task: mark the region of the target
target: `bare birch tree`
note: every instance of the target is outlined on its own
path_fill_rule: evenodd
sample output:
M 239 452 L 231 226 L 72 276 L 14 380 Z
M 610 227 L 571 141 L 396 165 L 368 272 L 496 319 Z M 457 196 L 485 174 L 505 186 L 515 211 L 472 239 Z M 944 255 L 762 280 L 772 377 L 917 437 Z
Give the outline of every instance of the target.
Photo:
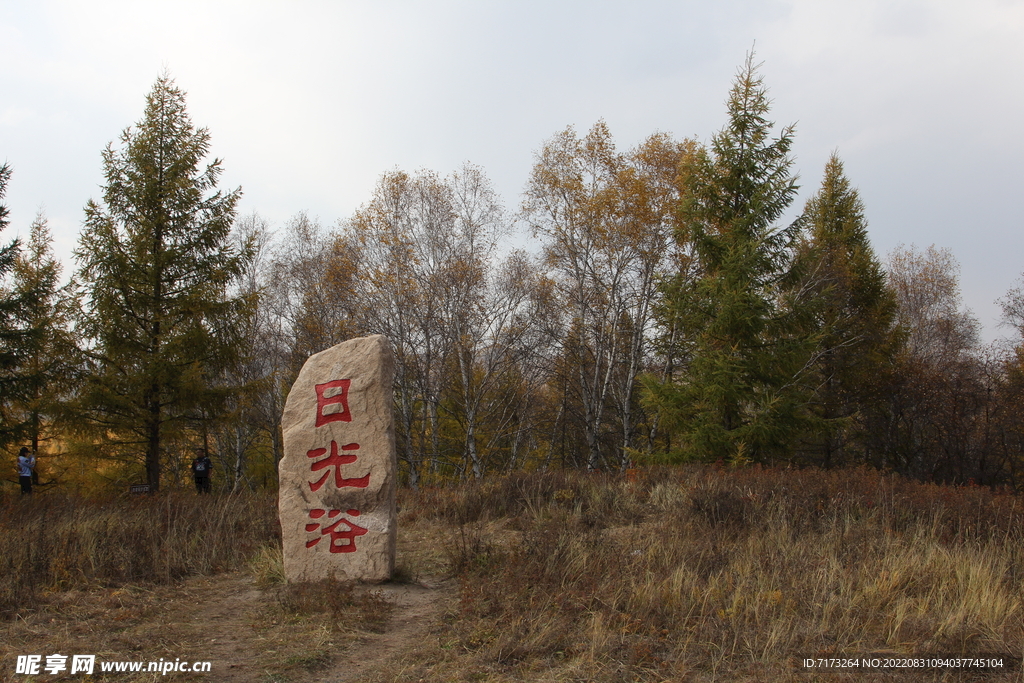
M 573 379 L 581 409 L 588 470 L 605 465 L 626 466 L 636 429 L 633 408 L 637 379 L 649 350 L 653 324 L 652 309 L 658 273 L 666 267 L 672 240 L 672 215 L 679 196 L 679 168 L 682 157 L 693 150 L 692 143 L 674 143 L 667 135 L 654 135 L 630 154 L 617 153 L 607 126 L 601 121 L 581 140 L 571 127 L 551 139 L 537 155 L 524 200 L 524 213 L 535 234 L 544 238 L 545 265 L 553 272 L 567 319 L 563 348 L 571 359 L 562 366 L 576 375 Z M 615 460 L 606 463 L 600 443 L 610 428 L 606 411 L 615 407 L 620 436 Z

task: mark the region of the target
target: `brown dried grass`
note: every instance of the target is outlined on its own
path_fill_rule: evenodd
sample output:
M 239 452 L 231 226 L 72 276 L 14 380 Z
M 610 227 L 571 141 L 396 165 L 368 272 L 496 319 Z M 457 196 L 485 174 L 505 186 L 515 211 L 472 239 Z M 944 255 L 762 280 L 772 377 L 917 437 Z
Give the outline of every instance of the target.
M 1024 554 L 1021 501 L 1018 497 L 973 486 L 953 488 L 918 483 L 864 469 L 839 471 L 694 468 L 640 470 L 633 482 L 617 476 L 562 472 L 517 474 L 462 486 L 400 492 L 399 563 L 407 580 L 449 571 L 460 579 L 459 598 L 412 656 L 380 667 L 371 680 L 614 681 L 1021 680 L 1019 672 L 890 671 L 845 673 L 802 672 L 802 657 L 853 656 L 874 653 L 1020 656 L 1024 648 Z M 266 668 L 299 680 L 326 664 L 323 653 L 343 624 L 366 634 L 388 628 L 389 605 L 333 585 L 284 586 L 281 582 L 276 510 L 272 494 L 220 499 L 170 494 L 151 498 L 98 501 L 63 499 L 0 502 L 0 604 L 7 614 L 30 614 L 26 627 L 39 621 L 31 612 L 58 594 L 118 585 L 134 591 L 187 576 L 248 567 L 264 590 L 252 628 L 289 661 L 266 661 Z
M 274 494 L 267 492 L 220 496 L 198 496 L 180 491 L 151 496 L 94 500 L 55 495 L 27 498 L 9 497 L 0 499 L 0 616 L 5 617 L 33 609 L 41 593 L 84 587 L 173 582 L 187 576 L 204 575 L 243 567 L 249 559 L 269 546 L 279 545 L 280 534 Z
M 458 679 L 472 669 L 488 680 L 618 681 L 707 680 L 831 680 L 831 674 L 803 674 L 798 663 L 804 657 L 858 656 L 875 653 L 1020 656 L 1024 644 L 1024 555 L 1019 498 L 978 487 L 951 488 L 917 483 L 865 469 L 840 471 L 691 468 L 646 470 L 631 483 L 620 477 L 563 472 L 514 475 L 463 488 L 423 491 L 413 504 L 451 528 L 448 550 L 462 584 L 460 604 L 448 614 L 441 639 L 464 656 L 441 658 L 430 680 Z M 950 671 L 858 672 L 858 680 L 939 680 Z M 1017 680 L 1017 674 L 986 672 L 985 680 Z

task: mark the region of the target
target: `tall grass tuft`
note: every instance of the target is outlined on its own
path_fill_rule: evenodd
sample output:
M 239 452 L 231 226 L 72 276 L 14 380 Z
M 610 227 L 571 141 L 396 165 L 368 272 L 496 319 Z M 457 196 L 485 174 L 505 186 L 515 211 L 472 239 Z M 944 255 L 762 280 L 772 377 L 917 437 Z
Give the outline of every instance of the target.
M 189 575 L 202 575 L 239 568 L 269 544 L 275 544 L 280 536 L 273 493 L 249 493 L 227 496 L 202 496 L 172 491 L 155 496 L 97 500 L 55 496 L 0 499 L 0 615 L 7 617 L 31 607 L 42 592 L 91 585 L 117 585 L 140 582 L 168 583 Z

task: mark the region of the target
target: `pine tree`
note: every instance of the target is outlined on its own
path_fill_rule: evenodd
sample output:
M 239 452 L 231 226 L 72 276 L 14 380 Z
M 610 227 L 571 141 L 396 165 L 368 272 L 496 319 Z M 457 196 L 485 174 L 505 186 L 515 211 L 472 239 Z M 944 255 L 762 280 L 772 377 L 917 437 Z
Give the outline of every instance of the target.
M 812 462 L 826 466 L 862 459 L 863 453 L 855 438 L 868 427 L 883 379 L 891 373 L 893 358 L 899 342 L 894 326 L 896 307 L 895 295 L 887 286 L 885 272 L 870 246 L 862 202 L 856 189 L 851 187 L 838 156 L 833 154 L 827 165 L 820 190 L 807 203 L 805 211 L 810 237 L 801 257 L 807 262 L 804 285 L 814 300 L 817 311 L 815 319 L 822 336 L 815 366 L 817 375 L 814 413 L 822 419 L 821 429 L 813 436 L 807 450 Z
M 19 315 L 23 328 L 34 332 L 28 338 L 21 364 L 21 373 L 27 385 L 27 392 L 16 405 L 19 413 L 25 421 L 26 435 L 34 452 L 39 452 L 41 443 L 50 439 L 52 423 L 59 417 L 69 418 L 65 400 L 73 388 L 78 376 L 78 357 L 76 340 L 71 327 L 76 300 L 74 282 L 60 286 L 61 265 L 52 253 L 52 237 L 45 217 L 40 213 L 32 223 L 27 244 L 16 260 L 13 268 L 14 292 L 27 302 Z
M 102 436 L 128 454 L 143 454 L 150 491 L 159 488 L 162 455 L 168 439 L 181 432 L 194 416 L 218 415 L 224 397 L 235 389 L 216 381 L 241 354 L 237 324 L 250 311 L 248 299 L 228 296 L 228 286 L 244 269 L 247 255 L 233 248 L 228 240 L 241 189 L 223 193 L 215 190 L 222 169 L 218 159 L 199 169 L 209 150 L 208 130 L 194 127 L 185 109 L 185 95 L 166 74 L 160 77 L 147 97 L 144 116 L 135 129 L 124 130 L 121 150 L 109 145 L 102 156 L 106 181 L 103 205 L 89 201 L 77 256 L 87 299 L 85 325 L 90 342 L 87 352 L 92 361 L 94 376 L 83 393 L 83 400 Z
M 23 325 L 24 313 L 31 299 L 23 293 L 17 291 L 6 282 L 10 276 L 20 252 L 21 244 L 17 238 L 0 248 L 0 339 L 0 448 L 20 438 L 25 432 L 25 422 L 13 407 L 16 402 L 25 398 L 31 392 L 31 381 L 22 373 L 24 357 L 37 332 Z M 0 166 L 0 201 L 4 198 L 11 173 L 11 167 L 6 163 Z M 6 206 L 0 203 L 0 231 L 7 227 L 9 211 Z
M 789 154 L 794 127 L 785 127 L 777 138 L 771 139 L 772 123 L 766 119 L 770 101 L 751 54 L 735 80 L 728 100 L 729 124 L 712 138 L 711 149 L 700 152 L 689 170 L 678 240 L 689 244 L 696 262 L 696 276 L 681 276 L 666 282 L 662 322 L 680 332 L 674 355 L 683 360 L 683 368 L 664 381 L 648 378 L 649 404 L 658 409 L 663 423 L 678 443 L 675 457 L 733 461 L 764 460 L 786 450 L 801 427 L 801 413 L 806 396 L 802 373 L 814 342 L 801 332 L 800 316 L 807 314 L 795 285 L 798 279 L 792 254 L 803 222 L 799 219 L 782 228 L 775 225 L 794 199 L 798 188 Z

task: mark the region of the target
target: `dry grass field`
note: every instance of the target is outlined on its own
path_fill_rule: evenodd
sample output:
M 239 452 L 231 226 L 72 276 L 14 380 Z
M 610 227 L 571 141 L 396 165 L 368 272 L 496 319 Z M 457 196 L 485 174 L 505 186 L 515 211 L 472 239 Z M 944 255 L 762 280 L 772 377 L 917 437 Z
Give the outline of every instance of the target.
M 1024 510 L 1018 497 L 974 486 L 951 488 L 917 483 L 863 469 L 839 471 L 693 468 L 645 469 L 627 476 L 557 472 L 518 474 L 473 484 L 401 492 L 398 577 L 382 587 L 330 583 L 292 587 L 282 584 L 274 497 L 266 494 L 201 498 L 185 493 L 94 501 L 45 496 L 0 500 L 0 680 L 87 680 L 83 675 L 15 675 L 17 654 L 91 651 L 109 659 L 194 658 L 213 662 L 211 674 L 98 674 L 88 680 L 301 683 L 316 681 L 610 681 L 1018 681 L 1024 641 Z M 925 659 L 932 656 L 1001 657 L 1003 668 L 805 669 L 804 659 L 857 658 Z

